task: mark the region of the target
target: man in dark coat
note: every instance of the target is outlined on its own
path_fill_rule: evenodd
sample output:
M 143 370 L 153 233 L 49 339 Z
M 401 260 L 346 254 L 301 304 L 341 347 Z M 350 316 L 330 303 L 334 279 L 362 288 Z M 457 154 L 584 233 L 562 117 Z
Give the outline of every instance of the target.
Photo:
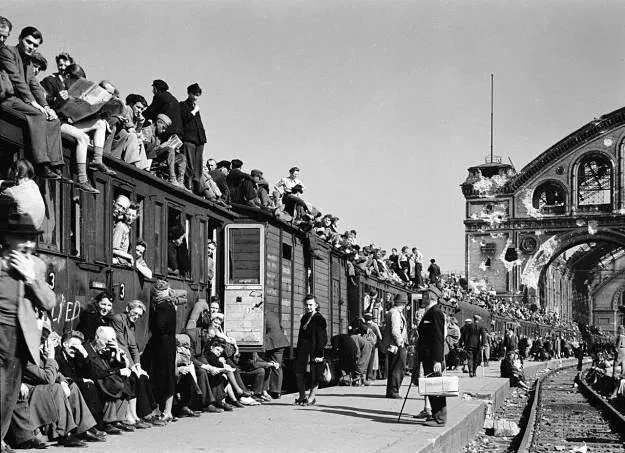
M 517 336 L 512 328 L 509 328 L 507 331 L 503 341 L 504 351 L 504 357 L 508 352 L 515 351 L 519 351 L 519 341 Z
M 185 179 L 187 187 L 192 187 L 192 179 L 200 180 L 202 175 L 203 155 L 203 149 L 206 142 L 206 136 L 200 113 L 200 108 L 198 104 L 198 100 L 202 93 L 200 86 L 196 82 L 187 88 L 188 98 L 184 101 L 180 102 L 180 109 L 183 131 L 183 147 L 186 157 L 187 163 Z
M 144 117 L 155 122 L 158 114 L 162 113 L 166 115 L 172 122 L 165 131 L 167 135 L 165 139 L 174 134 L 183 137 L 183 129 L 179 101 L 170 93 L 168 84 L 162 80 L 154 80 L 152 86 L 154 96 L 152 102 L 143 113 Z
M 436 265 L 435 259 L 431 259 L 430 262 L 431 263 L 429 267 L 428 268 L 429 279 L 431 284 L 435 284 L 440 280 L 441 272 L 440 268 L 437 263 Z
M 56 302 L 56 297 L 46 281 L 46 265 L 31 253 L 35 250 L 37 237 L 42 233 L 35 228 L 29 215 L 17 213 L 17 207 L 13 204 L 0 204 L 0 241 L 2 245 L 0 256 L 0 432 L 0 440 L 3 440 L 8 430 L 12 412 L 19 397 L 23 369 L 27 362 L 40 363 L 40 344 L 41 332 L 36 321 L 35 308 L 45 311 L 52 310 Z
M 289 341 L 283 330 L 279 318 L 272 312 L 270 311 L 265 314 L 265 329 L 264 344 L 265 352 L 263 357 L 265 361 L 275 363 L 279 366 L 268 369 L 269 375 L 269 387 L 268 391 L 272 398 L 276 399 L 280 398 L 283 379 L 283 370 L 282 365 L 283 353 L 286 348 L 290 346 Z
M 24 116 L 26 120 L 30 142 L 28 149 L 30 153 L 29 159 L 38 167 L 38 171 L 41 176 L 52 179 L 60 179 L 60 175 L 55 172 L 57 168 L 64 164 L 62 154 L 60 124 L 56 113 L 48 104 L 44 90 L 34 76 L 33 67 L 31 57 L 43 41 L 42 33 L 34 27 L 25 27 L 20 34 L 18 46 L 0 46 L 0 69 L 6 72 L 13 86 L 14 94 L 0 103 L 2 109 L 19 116 Z
M 231 162 L 231 169 L 226 178 L 230 192 L 232 202 L 244 204 L 253 204 L 253 202 L 258 196 L 254 187 L 254 181 L 251 175 L 242 171 L 243 162 L 238 159 L 233 159 Z
M 441 375 L 444 358 L 445 326 L 445 317 L 438 305 L 438 301 L 442 296 L 440 290 L 434 286 L 430 286 L 423 294 L 422 302 L 425 306 L 425 312 L 418 327 L 418 334 L 417 351 L 419 359 L 423 367 L 424 376 L 433 375 Z M 446 422 L 446 398 L 442 397 L 428 396 L 432 411 L 432 415 L 426 419 L 425 424 L 429 426 L 444 426 Z
M 473 322 L 470 327 L 464 329 L 461 336 L 461 343 L 467 353 L 469 373 L 469 377 L 475 377 L 477 369 L 481 363 L 482 353 L 484 349 L 486 333 L 484 328 L 480 324 L 481 316 L 477 315 L 474 315 Z

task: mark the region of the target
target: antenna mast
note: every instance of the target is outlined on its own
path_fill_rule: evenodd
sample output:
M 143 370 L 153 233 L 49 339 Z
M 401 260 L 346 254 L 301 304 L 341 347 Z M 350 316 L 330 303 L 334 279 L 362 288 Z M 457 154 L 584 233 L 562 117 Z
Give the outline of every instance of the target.
M 494 76 L 495 75 L 491 74 L 491 99 L 490 122 L 490 163 L 494 163 L 493 146 L 493 115 L 494 101 L 493 103 L 494 97 Z

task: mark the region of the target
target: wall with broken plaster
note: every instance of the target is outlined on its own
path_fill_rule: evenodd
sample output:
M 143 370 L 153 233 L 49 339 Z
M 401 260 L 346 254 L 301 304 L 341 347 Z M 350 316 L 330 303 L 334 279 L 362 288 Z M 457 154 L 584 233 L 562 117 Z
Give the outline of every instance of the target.
M 485 234 L 473 234 L 468 237 L 468 265 L 471 270 L 469 277 L 473 282 L 482 282 L 488 289 L 493 288 L 499 293 L 508 291 L 509 279 L 508 272 L 505 265 L 500 259 L 502 252 L 505 252 L 505 248 L 508 241 L 508 234 L 503 233 Z

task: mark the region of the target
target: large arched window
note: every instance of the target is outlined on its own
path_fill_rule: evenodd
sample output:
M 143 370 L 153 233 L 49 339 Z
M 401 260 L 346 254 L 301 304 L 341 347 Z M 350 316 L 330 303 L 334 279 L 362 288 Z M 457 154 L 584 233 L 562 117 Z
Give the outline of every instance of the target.
M 546 214 L 565 214 L 566 193 L 561 185 L 551 180 L 540 185 L 535 189 L 532 200 L 533 206 L 535 208 Z
M 577 172 L 578 205 L 581 207 L 588 206 L 594 206 L 606 208 L 611 208 L 612 202 L 612 166 L 609 160 L 603 156 L 592 155 L 583 159 L 580 163 Z

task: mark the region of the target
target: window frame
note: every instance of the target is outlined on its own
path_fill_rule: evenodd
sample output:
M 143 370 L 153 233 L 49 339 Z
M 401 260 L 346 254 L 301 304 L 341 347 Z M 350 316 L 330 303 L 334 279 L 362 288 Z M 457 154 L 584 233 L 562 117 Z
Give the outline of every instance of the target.
M 230 224 L 225 226 L 224 231 L 224 284 L 227 289 L 238 289 L 242 290 L 249 289 L 257 289 L 259 290 L 264 288 L 265 280 L 265 233 L 266 235 L 265 225 L 261 224 Z M 243 284 L 245 283 L 230 283 L 230 265 L 229 261 L 230 253 L 230 231 L 234 229 L 259 229 L 259 283 Z

